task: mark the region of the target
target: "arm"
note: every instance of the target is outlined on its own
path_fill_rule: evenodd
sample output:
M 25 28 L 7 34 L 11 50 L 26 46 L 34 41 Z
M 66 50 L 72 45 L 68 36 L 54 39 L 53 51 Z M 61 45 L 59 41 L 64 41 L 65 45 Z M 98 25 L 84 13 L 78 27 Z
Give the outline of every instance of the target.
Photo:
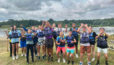
M 80 32 L 80 30 L 84 25 L 82 22 L 81 25 L 78 29 L 77 32 Z
M 91 31 L 87 24 L 85 24 L 85 26 L 87 29 L 90 34 L 91 32 Z
M 25 27 L 23 27 L 24 31 L 28 32 L 27 31 L 29 30 Z

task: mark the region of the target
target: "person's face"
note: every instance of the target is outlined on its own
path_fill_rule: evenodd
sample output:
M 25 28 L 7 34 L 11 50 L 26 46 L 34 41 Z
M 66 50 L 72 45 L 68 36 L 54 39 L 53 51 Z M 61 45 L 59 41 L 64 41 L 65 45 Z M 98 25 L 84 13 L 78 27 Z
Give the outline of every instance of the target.
M 35 28 L 36 27 L 32 26 L 32 30 L 35 30 Z
M 72 34 L 72 32 L 70 30 L 69 33 L 70 37 Z
M 69 25 L 65 25 L 65 28 L 69 27 L 67 26 Z
M 72 27 L 75 27 L 75 24 L 72 24 Z
M 56 27 L 55 22 L 52 26 L 52 27 Z
M 14 26 L 14 29 L 16 29 L 16 26 Z
M 104 29 L 100 29 L 100 33 L 104 33 Z
M 86 32 L 86 28 L 85 27 L 81 30 L 84 32 Z
M 63 32 L 60 32 L 60 36 L 63 36 Z
M 92 27 L 89 27 L 90 31 L 92 31 Z
M 32 30 L 28 29 L 28 33 L 31 33 L 31 31 Z

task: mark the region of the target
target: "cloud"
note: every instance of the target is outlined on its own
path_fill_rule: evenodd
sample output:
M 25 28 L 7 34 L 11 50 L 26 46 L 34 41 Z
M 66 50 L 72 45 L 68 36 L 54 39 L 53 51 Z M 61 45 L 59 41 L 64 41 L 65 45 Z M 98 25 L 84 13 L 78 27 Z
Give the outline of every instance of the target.
M 46 20 L 50 18 L 52 18 L 56 20 L 73 19 L 92 19 L 105 18 L 109 18 L 114 17 L 114 0 L 97 0 L 99 1 L 93 0 L 0 0 L 0 20 L 15 19 L 31 19 L 42 20 Z

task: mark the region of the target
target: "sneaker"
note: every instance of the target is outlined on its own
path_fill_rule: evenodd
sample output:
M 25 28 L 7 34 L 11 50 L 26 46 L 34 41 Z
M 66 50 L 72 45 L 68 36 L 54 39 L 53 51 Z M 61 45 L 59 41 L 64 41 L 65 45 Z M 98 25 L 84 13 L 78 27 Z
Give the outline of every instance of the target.
M 40 56 L 38 56 L 37 59 L 40 60 Z
M 58 63 L 60 63 L 60 58 L 58 58 Z
M 75 58 L 78 58 L 78 54 L 74 55 L 77 57 Z
M 108 65 L 108 61 L 106 61 L 105 64 Z
M 66 61 L 63 57 L 63 63 L 67 62 Z
M 72 65 L 74 65 L 74 61 L 72 61 Z
M 83 65 L 83 63 L 81 61 L 79 65 Z
M 24 56 L 24 54 L 21 54 L 21 56 Z
M 70 64 L 70 61 L 68 61 L 67 64 Z
M 96 65 L 100 65 L 99 61 L 97 61 Z
M 16 57 L 17 60 L 19 58 L 17 54 Z
M 91 62 L 88 62 L 88 65 L 91 65 Z
M 15 60 L 15 56 L 12 56 L 12 59 Z
M 92 62 L 95 61 L 95 58 L 92 58 L 91 62 L 92 60 Z

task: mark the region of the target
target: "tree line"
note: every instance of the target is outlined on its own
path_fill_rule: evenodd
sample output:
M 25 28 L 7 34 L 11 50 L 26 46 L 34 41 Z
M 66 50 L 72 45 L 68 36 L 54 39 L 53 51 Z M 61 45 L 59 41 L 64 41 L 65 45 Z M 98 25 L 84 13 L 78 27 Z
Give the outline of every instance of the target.
M 62 21 L 57 21 L 53 19 L 49 19 L 48 21 L 52 24 L 53 23 L 59 24 L 60 22 L 64 27 L 65 24 L 69 24 L 67 25 L 71 27 L 72 23 L 75 23 L 78 27 L 81 23 L 85 23 L 92 26 L 114 26 L 114 18 L 109 18 L 111 19 L 101 19 L 87 20 L 68 20 L 66 19 Z M 5 25 L 9 26 L 16 25 L 17 27 L 21 27 L 19 26 L 22 25 L 26 27 L 35 26 L 41 25 L 42 23 L 42 21 L 34 20 L 20 20 L 8 19 L 10 20 L 3 22 L 5 21 L 1 22 L 0 23 L 0 27 L 4 26 Z

